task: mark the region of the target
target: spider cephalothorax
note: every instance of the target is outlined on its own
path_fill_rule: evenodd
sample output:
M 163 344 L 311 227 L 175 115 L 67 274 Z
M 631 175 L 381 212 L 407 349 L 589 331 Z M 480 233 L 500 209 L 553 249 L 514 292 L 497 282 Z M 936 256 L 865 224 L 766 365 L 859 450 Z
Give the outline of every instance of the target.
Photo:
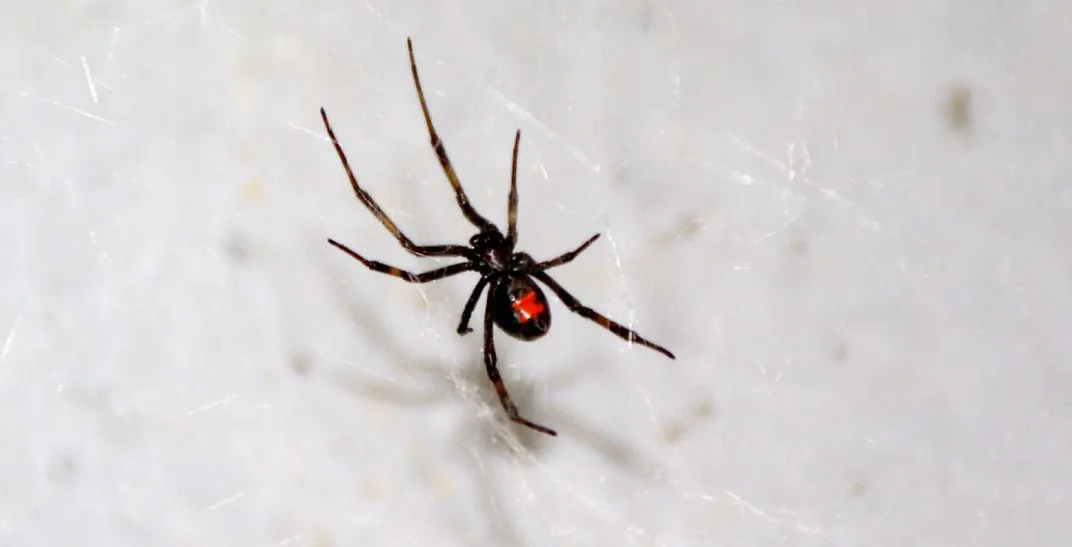
M 329 242 L 369 268 L 414 283 L 426 283 L 472 270 L 481 275 L 463 309 L 457 332 L 462 335 L 472 332 L 469 323 L 480 295 L 488 288 L 484 318 L 484 359 L 487 371 L 504 409 L 511 420 L 550 435 L 558 435 L 555 431 L 522 418 L 511 400 L 498 371 L 493 335 L 493 324 L 517 339 L 528 341 L 542 337 L 551 327 L 551 316 L 548 302 L 537 281 L 549 288 L 571 311 L 595 322 L 626 341 L 646 346 L 672 359 L 674 355 L 665 348 L 647 340 L 632 330 L 583 305 L 545 272 L 550 269 L 568 263 L 600 237 L 597 233 L 575 249 L 550 260 L 538 263 L 525 253 L 514 251 L 517 240 L 517 165 L 520 131 L 515 134 L 508 211 L 508 228 L 505 237 L 496 226 L 478 213 L 470 204 L 431 120 L 416 68 L 411 41 L 407 40 L 412 75 L 433 147 L 443 170 L 454 191 L 463 215 L 480 231 L 470 239 L 469 245 L 418 245 L 404 235 L 367 192 L 361 188 L 333 131 L 323 107 L 321 113 L 323 122 L 357 196 L 408 252 L 418 256 L 464 258 L 465 261 L 421 273 L 413 273 L 376 261 L 367 259 L 332 238 Z

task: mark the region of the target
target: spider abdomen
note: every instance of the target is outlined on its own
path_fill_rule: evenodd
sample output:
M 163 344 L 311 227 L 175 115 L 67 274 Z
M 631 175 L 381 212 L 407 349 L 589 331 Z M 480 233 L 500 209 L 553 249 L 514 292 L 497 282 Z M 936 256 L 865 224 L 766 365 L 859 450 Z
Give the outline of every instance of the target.
M 542 291 L 532 279 L 524 275 L 505 275 L 494 284 L 490 293 L 492 312 L 495 323 L 506 333 L 521 340 L 529 341 L 542 337 L 551 327 L 551 316 L 547 300 Z

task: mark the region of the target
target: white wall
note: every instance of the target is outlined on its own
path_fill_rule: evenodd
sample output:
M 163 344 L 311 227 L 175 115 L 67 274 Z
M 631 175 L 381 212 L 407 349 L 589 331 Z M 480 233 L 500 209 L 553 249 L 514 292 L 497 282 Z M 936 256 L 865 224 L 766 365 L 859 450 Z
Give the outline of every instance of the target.
M 621 2 L 171 2 L 11 2 L 0 21 L 0 345 L 0 545 L 507 545 L 946 546 L 1064 545 L 1069 534 L 1072 422 L 1070 249 L 1072 84 L 1064 2 Z M 497 336 L 504 378 L 526 416 L 561 431 L 554 440 L 505 424 L 480 360 L 480 331 L 460 339 L 453 331 L 475 275 L 418 287 L 368 271 L 325 243 L 331 236 L 378 260 L 420 271 L 438 263 L 407 255 L 352 194 L 317 115 L 326 107 L 362 183 L 416 241 L 463 242 L 471 235 L 434 158 L 411 84 L 404 44 L 412 36 L 431 109 L 471 199 L 488 217 L 504 221 L 513 131 L 520 127 L 521 247 L 540 259 L 554 256 L 599 231 L 604 239 L 554 275 L 583 301 L 677 352 L 677 361 L 626 344 L 554 302 L 554 330 L 535 344 Z

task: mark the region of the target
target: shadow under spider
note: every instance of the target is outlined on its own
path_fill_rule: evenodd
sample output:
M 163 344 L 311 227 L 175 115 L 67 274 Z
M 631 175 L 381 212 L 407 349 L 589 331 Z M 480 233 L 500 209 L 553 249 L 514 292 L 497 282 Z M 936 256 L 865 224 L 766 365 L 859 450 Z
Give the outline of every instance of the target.
M 519 427 L 499 412 L 498 396 L 481 365 L 478 340 L 469 344 L 470 337 L 462 337 L 466 356 L 457 366 L 448 358 L 411 351 L 409 346 L 399 344 L 383 324 L 382 317 L 358 306 L 353 298 L 342 298 L 347 314 L 366 340 L 378 346 L 384 354 L 388 369 L 379 377 L 367 374 L 356 375 L 352 369 L 340 370 L 333 374 L 335 380 L 361 396 L 412 407 L 430 406 L 452 399 L 459 398 L 469 403 L 465 405 L 471 417 L 479 421 L 479 443 L 489 449 L 516 455 L 518 448 L 523 448 L 538 456 L 550 440 L 544 435 L 525 427 Z M 568 413 L 553 408 L 547 420 L 562 424 L 562 431 L 616 466 L 634 476 L 646 476 L 656 467 L 652 460 L 643 457 L 625 442 L 590 425 Z M 572 364 L 563 366 L 540 382 L 547 389 L 536 389 L 531 380 L 515 377 L 508 378 L 512 393 L 516 391 L 517 403 L 532 411 L 535 399 L 541 399 L 535 406 L 554 406 L 548 399 L 559 389 L 567 387 L 584 375 L 596 374 L 614 365 L 614 360 L 598 356 L 587 349 L 581 357 L 572 359 Z M 387 378 L 396 374 L 410 378 L 424 377 L 432 381 L 430 387 L 414 389 Z M 510 363 L 511 349 L 507 343 L 500 350 L 502 363 Z M 451 328 L 451 321 L 443 320 L 444 336 L 457 336 Z M 647 421 L 628 431 L 648 431 Z M 421 336 L 415 331 L 412 336 Z
M 356 376 L 349 370 L 334 374 L 336 380 L 363 396 L 410 406 L 424 406 L 440 403 L 454 394 L 471 403 L 466 408 L 479 408 L 473 417 L 480 419 L 481 429 L 489 433 L 491 444 L 502 444 L 493 441 L 511 433 L 525 449 L 534 450 L 544 446 L 543 435 L 522 427 L 517 427 L 499 412 L 499 399 L 481 364 L 478 347 L 466 348 L 466 356 L 459 367 L 448 358 L 411 351 L 412 346 L 395 343 L 395 337 L 385 329 L 381 316 L 368 313 L 350 298 L 343 298 L 347 314 L 366 340 L 378 346 L 385 355 L 389 370 L 380 377 L 369 375 Z M 538 391 L 531 383 L 523 378 L 508 378 L 516 403 L 532 410 L 532 394 Z M 549 392 L 569 385 L 586 366 L 565 367 L 561 372 L 542 382 Z M 396 374 L 414 378 L 424 377 L 432 380 L 432 385 L 424 389 L 412 389 L 387 378 Z M 449 322 L 443 322 L 444 336 L 457 337 Z M 502 363 L 509 362 L 510 350 L 504 347 L 500 350 Z M 479 340 L 471 336 L 462 338 L 463 343 L 469 339 Z M 414 340 L 421 334 L 413 332 Z
M 522 541 L 515 522 L 516 511 L 507 509 L 517 504 L 516 469 L 540 466 L 541 456 L 553 439 L 532 429 L 516 425 L 498 410 L 498 396 L 481 366 L 479 341 L 465 343 L 465 356 L 457 366 L 451 358 L 411 350 L 412 346 L 399 343 L 382 321 L 382 316 L 360 306 L 353 296 L 343 296 L 340 300 L 355 328 L 369 344 L 377 346 L 383 353 L 383 376 L 356 371 L 351 367 L 324 367 L 333 382 L 359 396 L 411 407 L 426 407 L 460 398 L 465 401 L 466 417 L 458 431 L 458 440 L 450 445 L 460 458 L 460 477 L 468 477 L 474 494 L 474 507 L 478 508 L 489 537 L 496 545 L 520 545 Z M 580 447 L 592 452 L 634 478 L 658 482 L 658 464 L 618 438 L 589 425 L 565 412 L 552 410 L 548 418 L 556 423 L 566 439 L 575 439 Z M 614 365 L 614 361 L 587 350 L 541 383 L 548 385 L 546 390 L 535 389 L 530 382 L 513 378 L 508 379 L 518 404 L 530 408 L 533 392 L 550 394 L 575 382 L 582 376 L 599 373 Z M 390 376 L 431 379 L 430 385 L 414 389 Z M 446 336 L 455 336 L 450 319 L 434 318 L 433 322 L 442 321 Z M 488 454 L 510 458 L 511 466 L 504 467 L 487 458 Z M 500 349 L 503 363 L 509 363 L 512 351 L 505 345 Z M 458 537 L 471 537 L 472 530 L 457 526 Z M 636 427 L 623 428 L 628 431 L 648 431 L 646 421 Z M 544 468 L 539 471 L 555 475 L 554 471 Z M 411 335 L 415 338 L 421 335 L 414 329 Z M 545 400 L 542 405 L 554 406 Z

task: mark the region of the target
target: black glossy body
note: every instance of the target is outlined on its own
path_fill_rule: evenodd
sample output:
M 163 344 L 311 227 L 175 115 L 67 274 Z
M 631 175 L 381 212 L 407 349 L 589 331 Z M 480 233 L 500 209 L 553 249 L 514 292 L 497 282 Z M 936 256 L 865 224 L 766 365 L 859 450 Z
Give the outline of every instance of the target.
M 520 131 L 515 134 L 508 211 L 508 227 L 506 236 L 472 207 L 452 167 L 443 144 L 433 126 L 418 75 L 411 42 L 407 40 L 412 74 L 433 149 L 452 188 L 462 213 L 478 230 L 467 245 L 417 245 L 404 234 L 360 185 L 331 127 L 325 111 L 321 109 L 322 120 L 358 199 L 374 214 L 405 250 L 417 256 L 458 257 L 465 261 L 421 273 L 413 273 L 364 257 L 337 241 L 329 239 L 330 243 L 370 269 L 414 283 L 425 283 L 470 271 L 479 273 L 480 277 L 463 308 L 457 332 L 462 335 L 472 332 L 469 322 L 483 289 L 490 287 L 484 315 L 484 358 L 486 369 L 504 409 L 511 420 L 550 435 L 557 435 L 555 431 L 522 418 L 512 402 L 499 374 L 493 336 L 494 325 L 515 338 L 526 341 L 538 339 L 548 332 L 551 325 L 551 316 L 548 302 L 537 281 L 551 290 L 568 309 L 598 324 L 628 342 L 646 346 L 672 359 L 674 355 L 665 348 L 645 339 L 634 331 L 583 305 L 548 275 L 547 270 L 570 262 L 598 238 L 597 233 L 575 249 L 545 262 L 535 262 L 525 253 L 514 251 L 517 240 L 517 165 Z
M 530 341 L 540 338 L 549 331 L 551 324 L 551 316 L 547 300 L 539 286 L 528 275 L 518 274 L 505 274 L 500 276 L 493 282 L 489 293 L 492 304 L 492 314 L 496 325 L 505 332 L 521 340 Z

